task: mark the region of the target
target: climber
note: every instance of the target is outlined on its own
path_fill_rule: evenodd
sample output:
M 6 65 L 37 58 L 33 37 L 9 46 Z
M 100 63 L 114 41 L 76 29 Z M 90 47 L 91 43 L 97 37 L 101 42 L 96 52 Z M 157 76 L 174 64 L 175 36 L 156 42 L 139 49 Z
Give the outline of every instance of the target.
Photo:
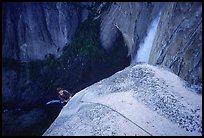
M 65 90 L 62 88 L 57 88 L 57 91 L 59 95 L 58 96 L 63 104 L 63 105 L 67 105 L 66 104 L 71 98 L 71 93 L 70 93 L 66 90 Z

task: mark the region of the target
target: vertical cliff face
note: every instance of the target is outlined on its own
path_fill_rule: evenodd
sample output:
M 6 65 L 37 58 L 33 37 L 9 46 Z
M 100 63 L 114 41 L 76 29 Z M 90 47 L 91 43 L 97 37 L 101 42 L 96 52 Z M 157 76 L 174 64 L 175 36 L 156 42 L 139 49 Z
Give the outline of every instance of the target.
M 2 22 L 2 56 L 3 60 L 2 81 L 3 79 L 2 85 L 3 107 L 9 108 L 13 107 L 14 108 L 18 107 L 19 108 L 32 106 L 43 102 L 42 98 L 46 91 L 39 88 L 38 81 L 34 80 L 32 76 L 40 76 L 40 69 L 38 64 L 29 63 L 36 60 L 41 61 L 48 58 L 50 54 L 55 55 L 53 56 L 58 57 L 62 54 L 64 46 L 70 43 L 76 29 L 81 22 L 85 20 L 88 16 L 87 4 L 73 3 L 60 3 L 52 3 L 24 2 L 22 3 L 3 3 L 2 12 L 3 19 Z M 42 73 L 39 78 L 43 77 Z M 33 73 L 37 71 L 37 74 Z M 37 92 L 41 91 L 41 93 Z
M 103 18 L 101 25 L 101 29 L 100 38 L 102 45 L 105 49 L 110 50 L 114 45 L 114 43 L 117 43 L 116 38 L 117 40 L 117 35 L 120 31 L 121 32 L 123 36 L 123 38 L 127 46 L 129 51 L 129 56 L 130 54 L 133 59 L 134 54 L 135 54 L 140 42 L 142 42 L 144 38 L 146 35 L 148 27 L 151 22 L 159 12 L 162 8 L 163 4 L 161 3 L 150 3 L 142 2 L 144 3 L 129 2 L 125 3 L 121 2 L 116 2 L 118 3 L 112 3 L 110 7 L 104 15 Z
M 58 114 L 62 106 L 52 107 L 44 106 L 47 101 L 57 99 L 56 87 L 61 87 L 65 88 L 73 94 L 99 80 L 103 78 L 107 77 L 129 65 L 130 59 L 127 55 L 127 50 L 124 44 L 121 33 L 117 33 L 119 40 L 119 44 L 112 52 L 108 53 L 100 46 L 99 36 L 101 18 L 99 16 L 103 13 L 100 8 L 104 11 L 104 4 L 98 3 L 3 3 L 3 33 L 3 42 L 2 51 L 3 55 L 2 80 L 2 100 L 3 127 L 3 135 L 41 135 L 45 128 L 49 126 L 51 122 Z M 97 6 L 101 6 L 97 12 Z M 48 107 L 52 111 L 46 111 Z M 22 129 L 14 129 L 17 126 Z M 37 117 L 32 120 L 32 116 Z M 40 114 L 46 114 L 43 116 Z
M 149 64 L 156 64 L 163 65 L 171 69 L 175 73 L 182 78 L 186 80 L 191 83 L 197 84 L 201 84 L 202 76 L 202 51 L 202 8 L 201 3 L 136 3 L 127 2 L 127 3 L 119 3 L 112 3 L 106 14 L 103 15 L 103 19 L 101 25 L 101 29 L 100 38 L 102 45 L 105 49 L 109 50 L 117 44 L 117 34 L 121 32 L 124 40 L 128 48 L 129 54 L 133 60 L 134 57 L 137 56 L 137 51 L 141 43 L 144 43 L 144 40 L 147 35 L 147 31 L 153 19 L 161 12 L 161 16 L 156 34 L 154 38 L 154 42 L 149 59 Z
M 111 3 L 105 2 L 92 3 L 80 2 L 69 3 L 63 2 L 29 2 L 23 3 L 3 3 L 2 10 L 2 55 L 3 61 L 2 74 L 2 96 L 4 109 L 29 109 L 44 105 L 48 101 L 57 97 L 55 91 L 57 87 L 63 87 L 74 93 L 105 77 L 109 76 L 125 67 L 130 65 L 130 57 L 133 59 L 137 54 L 140 44 L 144 42 L 152 22 L 156 18 L 159 13 L 161 13 L 149 59 L 149 64 L 166 66 L 179 76 L 192 83 L 201 84 L 202 80 L 202 8 L 201 3 L 156 3 L 144 2 L 140 3 L 134 2 L 115 2 Z M 5 124 L 9 128 L 5 130 L 5 135 L 11 133 L 10 124 L 14 124 L 13 121 L 6 118 Z M 12 132 L 18 131 L 18 134 L 24 133 L 14 128 Z M 31 112 L 33 116 L 37 116 L 36 112 Z M 18 126 L 19 121 L 13 126 Z M 41 118 L 39 114 L 39 120 L 45 120 Z M 8 116 L 6 112 L 3 116 Z M 39 125 L 35 124 L 33 128 Z M 9 112 L 9 116 L 13 114 Z M 43 124 L 45 122 L 39 121 Z
M 3 45 L 2 49 L 3 57 L 3 85 L 2 89 L 3 101 L 3 108 L 29 108 L 37 105 L 38 104 L 42 104 L 56 96 L 55 91 L 57 87 L 63 87 L 75 93 L 77 88 L 80 89 L 79 84 L 87 83 L 84 87 L 91 83 L 115 72 L 129 65 L 130 58 L 127 55 L 127 50 L 125 46 L 120 31 L 117 35 L 118 41 L 118 45 L 112 52 L 108 53 L 100 46 L 99 37 L 101 17 L 97 18 L 106 10 L 103 3 L 34 3 L 3 3 L 3 17 L 4 19 L 2 24 L 3 28 Z M 99 70 L 103 68 L 103 71 Z
M 169 3 L 165 5 L 165 6 L 161 16 L 154 42 L 150 56 L 149 63 L 155 65 L 157 64 L 166 66 L 172 70 L 177 75 L 191 83 L 198 84 L 202 84 L 202 7 L 201 3 Z
M 40 135 L 51 122 L 53 117 L 57 115 L 62 107 L 53 107 L 52 112 L 44 110 L 48 107 L 44 105 L 47 100 L 55 97 L 55 91 L 49 90 L 49 85 L 45 85 L 42 83 L 46 82 L 50 83 L 50 76 L 45 76 L 48 72 L 44 71 L 44 75 L 41 70 L 44 65 L 49 66 L 50 62 L 46 64 L 40 64 L 49 58 L 50 53 L 56 57 L 59 57 L 63 52 L 63 47 L 71 43 L 71 40 L 79 24 L 83 22 L 88 16 L 87 4 L 59 2 L 59 3 L 52 2 L 44 3 L 32 2 L 10 3 L 3 3 L 2 10 L 2 56 L 3 60 L 2 75 L 2 120 L 3 124 L 2 135 Z M 30 63 L 37 60 L 39 61 L 35 63 Z M 37 77 L 38 79 L 32 78 Z
M 48 54 L 52 54 L 58 57 L 62 54 L 62 49 L 65 45 L 70 43 L 72 37 L 79 23 L 86 18 L 87 14 L 84 14 L 87 12 L 86 8 L 81 7 L 75 3 L 44 3 L 30 2 L 28 3 L 3 3 L 2 12 L 3 10 L 3 21 L 2 25 L 3 31 L 2 36 L 3 34 L 3 58 L 7 58 L 18 59 L 22 61 L 29 61 L 39 59 L 44 59 Z M 83 16 L 82 12 L 83 11 Z

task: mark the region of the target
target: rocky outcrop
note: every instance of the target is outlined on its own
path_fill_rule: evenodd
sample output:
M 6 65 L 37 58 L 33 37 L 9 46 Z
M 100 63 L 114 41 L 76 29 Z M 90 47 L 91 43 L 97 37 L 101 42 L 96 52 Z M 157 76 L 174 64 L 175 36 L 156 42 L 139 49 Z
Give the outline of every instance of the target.
M 8 58 L 17 59 L 23 61 L 29 61 L 39 59 L 44 59 L 47 55 L 52 54 L 58 57 L 62 54 L 62 50 L 65 45 L 70 43 L 73 35 L 76 29 L 80 22 L 86 19 L 88 15 L 88 12 L 85 6 L 82 8 L 79 4 L 75 3 L 57 2 L 44 3 L 32 2 L 26 2 L 24 3 L 3 3 L 2 9 L 3 13 L 3 18 L 2 25 L 3 31 L 2 35 L 3 37 L 3 45 L 2 49 L 3 53 L 3 58 Z
M 176 74 L 190 83 L 201 85 L 202 83 L 202 7 L 201 3 L 192 3 L 169 3 L 165 5 L 164 10 L 161 14 L 161 18 L 159 23 L 158 28 L 153 45 L 149 59 L 149 63 L 154 65 L 158 64 L 163 65 L 169 68 Z
M 156 16 L 162 8 L 163 4 L 162 3 L 138 2 L 139 3 L 133 2 L 119 2 L 115 3 L 112 3 L 109 8 L 103 16 L 102 19 L 100 35 L 100 40 L 102 44 L 103 47 L 108 50 L 112 50 L 111 49 L 117 41 L 117 35 L 120 31 L 121 34 L 122 32 L 123 38 L 127 46 L 129 51 L 129 56 L 130 54 L 133 59 L 134 54 L 135 54 L 140 42 L 141 42 L 145 39 L 144 38 L 146 35 L 148 27 L 151 22 Z
M 123 70 L 116 73 L 110 77 L 92 85 L 76 94 L 62 110 L 56 119 L 43 135 L 46 136 L 67 136 L 71 135 L 77 136 L 81 135 L 85 136 L 94 135 L 98 136 L 101 135 L 139 135 L 146 136 L 153 135 L 151 136 L 162 135 L 202 135 L 202 96 L 196 93 L 196 91 L 186 86 L 184 82 L 176 75 L 160 67 L 157 67 L 146 64 L 136 64 L 138 65 L 128 67 Z

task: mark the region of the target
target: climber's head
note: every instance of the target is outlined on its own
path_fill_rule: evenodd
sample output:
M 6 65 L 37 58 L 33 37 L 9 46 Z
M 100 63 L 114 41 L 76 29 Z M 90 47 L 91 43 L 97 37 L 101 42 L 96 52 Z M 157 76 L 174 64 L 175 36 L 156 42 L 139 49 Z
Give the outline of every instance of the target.
M 58 93 L 64 89 L 62 88 L 58 88 L 56 89 L 57 93 Z

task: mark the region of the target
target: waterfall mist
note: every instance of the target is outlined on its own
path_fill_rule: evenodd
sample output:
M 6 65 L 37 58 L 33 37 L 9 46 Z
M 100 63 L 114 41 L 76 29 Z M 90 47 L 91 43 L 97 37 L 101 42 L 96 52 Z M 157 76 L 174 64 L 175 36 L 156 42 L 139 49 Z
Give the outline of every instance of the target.
M 136 55 L 135 56 L 132 61 L 132 63 L 139 62 L 145 62 L 147 63 L 149 59 L 149 57 L 151 50 L 154 40 L 157 29 L 158 23 L 159 23 L 160 15 L 161 14 L 160 12 L 152 22 L 148 29 L 147 34 L 147 35 L 144 40 L 144 42 L 140 43 L 139 48 Z

